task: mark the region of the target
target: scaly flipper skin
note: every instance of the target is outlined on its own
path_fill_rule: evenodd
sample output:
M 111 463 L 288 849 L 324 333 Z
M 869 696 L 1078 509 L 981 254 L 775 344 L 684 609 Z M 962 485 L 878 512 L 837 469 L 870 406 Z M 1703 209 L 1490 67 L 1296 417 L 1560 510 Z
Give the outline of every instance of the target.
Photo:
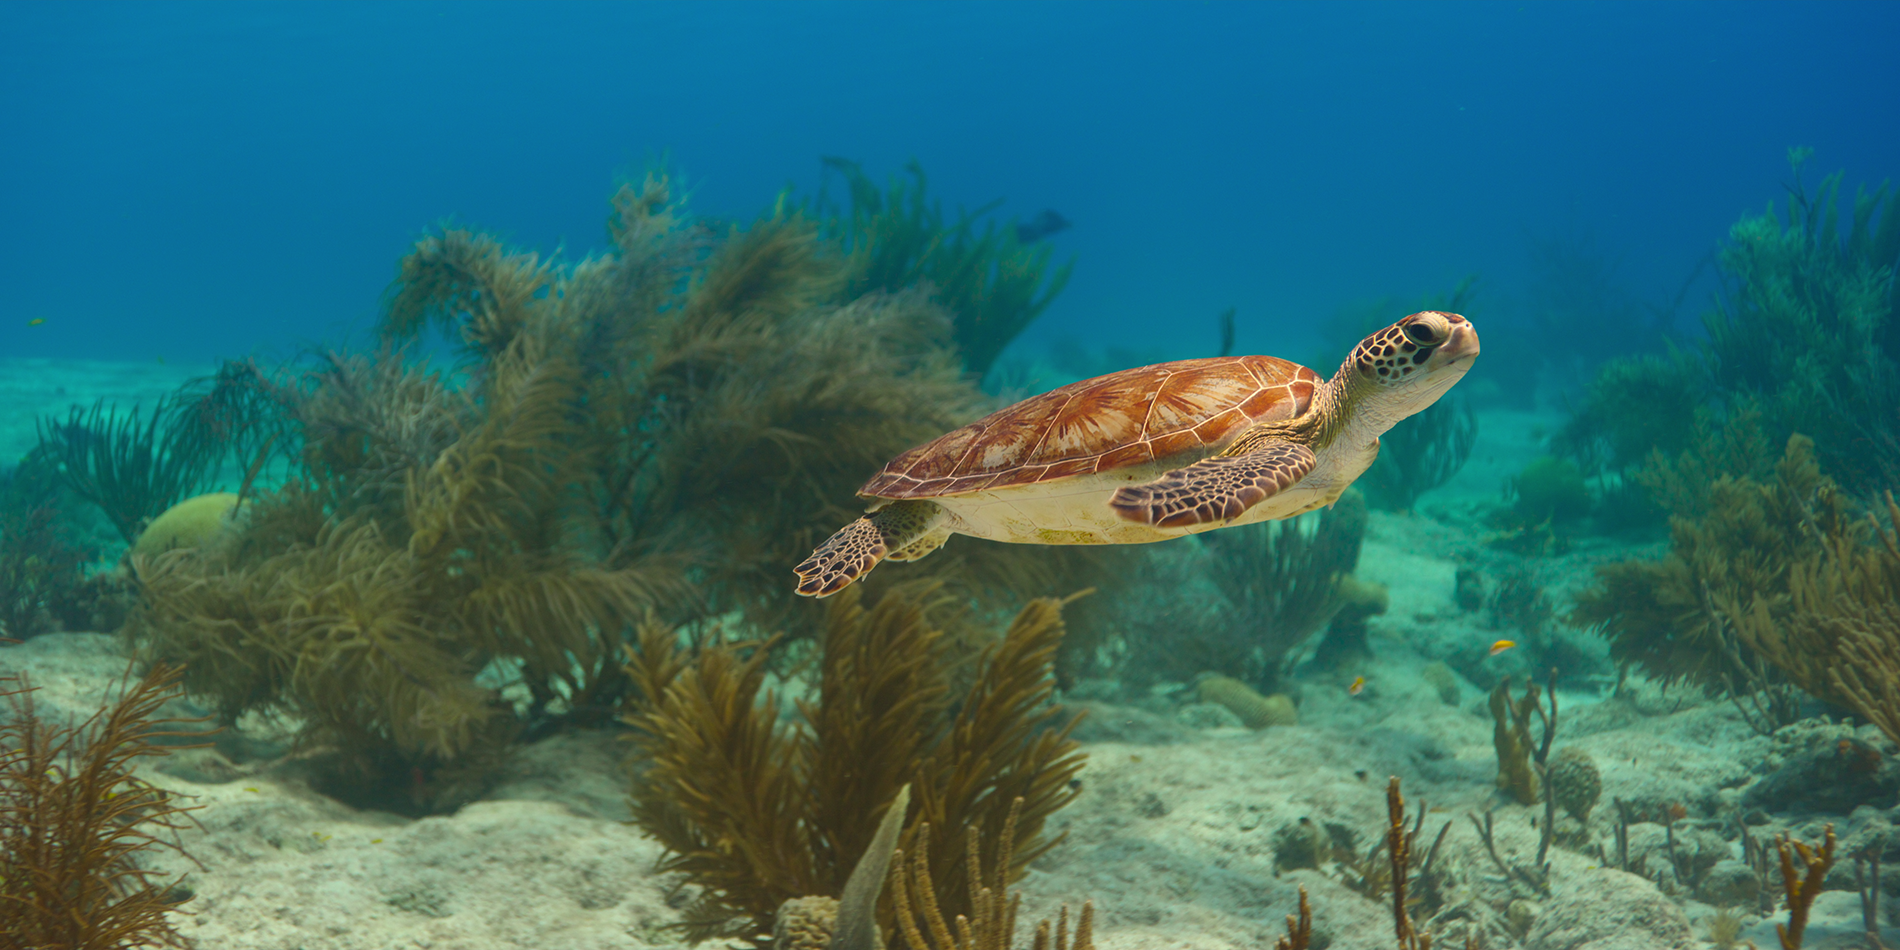
M 866 574 L 892 551 L 903 553 L 914 559 L 935 550 L 934 545 L 917 553 L 907 550 L 931 533 L 943 516 L 943 509 L 933 502 L 912 500 L 896 502 L 852 522 L 834 534 L 794 569 L 799 579 L 797 590 L 798 595 L 822 598 L 836 593 Z
M 893 550 L 885 555 L 885 559 L 897 562 L 903 562 L 919 560 L 940 548 L 948 539 L 952 533 L 949 529 L 940 527 L 921 536 L 905 547 Z
M 1175 528 L 1222 522 L 1236 518 L 1255 505 L 1301 480 L 1313 470 L 1317 457 L 1307 445 L 1275 440 L 1243 455 L 1228 457 L 1216 456 L 1167 473 L 1151 483 L 1117 489 L 1109 504 L 1124 520 L 1164 528 Z

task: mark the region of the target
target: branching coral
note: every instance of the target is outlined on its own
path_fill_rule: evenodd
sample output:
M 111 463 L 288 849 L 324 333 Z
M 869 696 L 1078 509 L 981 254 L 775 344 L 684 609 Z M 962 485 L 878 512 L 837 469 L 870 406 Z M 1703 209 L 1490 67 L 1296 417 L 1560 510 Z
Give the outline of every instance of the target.
M 1498 761 L 1497 787 L 1521 804 L 1532 804 L 1543 801 L 1542 775 L 1554 737 L 1557 721 L 1555 692 L 1549 691 L 1550 708 L 1547 713 L 1542 704 L 1543 693 L 1534 681 L 1526 683 L 1523 697 L 1511 696 L 1511 679 L 1507 675 L 1490 694 L 1489 709 L 1494 719 L 1494 746 Z M 1542 724 L 1541 738 L 1533 739 L 1531 726 L 1534 721 Z
M 1776 845 L 1789 913 L 1789 923 L 1775 926 L 1783 950 L 1800 950 L 1813 901 L 1824 887 L 1826 877 L 1835 860 L 1836 840 L 1833 824 L 1825 825 L 1823 842 L 1818 849 L 1784 833 L 1777 838 Z
M 1820 551 L 1826 539 L 1853 532 L 1844 499 L 1815 463 L 1811 441 L 1797 435 L 1791 438 L 1770 482 L 1722 474 L 1706 485 L 1694 480 L 1680 494 L 1681 513 L 1672 518 L 1672 553 L 1660 562 L 1631 561 L 1599 566 L 1596 585 L 1579 596 L 1572 620 L 1597 627 L 1610 641 L 1612 659 L 1636 667 L 1665 682 L 1682 680 L 1740 697 L 1774 685 L 1780 679 L 1738 635 L 1737 621 L 1757 598 L 1778 616 L 1785 612 L 1791 566 Z
M 1790 568 L 1789 596 L 1779 600 L 1760 597 L 1734 599 L 1727 608 L 1743 641 L 1800 687 L 1814 695 L 1857 711 L 1896 741 L 1900 741 L 1900 606 L 1900 533 L 1874 522 L 1870 527 L 1878 543 L 1864 544 L 1866 531 L 1839 531 L 1825 539 L 1824 547 Z M 1886 507 L 1890 520 L 1900 512 L 1889 495 Z
M 1038 600 L 1026 607 L 982 664 L 973 687 L 952 709 L 938 647 L 942 635 L 925 620 L 926 591 L 893 592 L 867 610 L 854 590 L 831 603 L 818 702 L 802 704 L 803 724 L 780 728 L 775 701 L 762 695 L 765 654 L 758 643 L 715 642 L 693 653 L 680 649 L 675 631 L 655 622 L 644 624 L 629 672 L 639 687 L 627 718 L 639 751 L 633 797 L 635 819 L 673 852 L 666 864 L 702 888 L 701 898 L 687 913 L 688 936 L 746 938 L 768 930 L 777 907 L 792 897 L 838 894 L 873 833 L 867 818 L 882 813 L 906 782 L 911 786 L 918 820 L 955 837 L 973 832 L 986 841 L 1014 837 L 1007 866 L 983 876 L 959 850 L 929 855 L 929 878 L 938 882 L 937 901 L 950 916 L 973 914 L 979 889 L 971 881 L 1010 883 L 1055 841 L 1039 840 L 1045 819 L 1076 795 L 1069 785 L 1083 758 L 1047 703 L 1053 689 L 1048 670 L 1062 631 L 1059 601 Z M 1012 824 L 1010 802 L 1019 799 L 1021 812 Z
M 37 717 L 28 682 L 2 693 L 11 704 L 11 716 L 0 728 L 0 933 L 10 940 L 6 946 L 109 950 L 131 947 L 186 946 L 166 916 L 182 898 L 176 885 L 142 863 L 142 854 L 156 848 L 180 850 L 176 833 L 188 826 L 191 808 L 177 804 L 169 794 L 136 778 L 133 770 L 138 759 L 168 752 L 160 740 L 193 734 L 170 728 L 181 721 L 157 717 L 159 708 L 177 696 L 178 670 L 160 666 L 127 687 L 117 700 L 77 727 L 53 725 Z
M 928 823 L 919 826 L 915 841 L 916 853 L 907 868 L 901 851 L 892 878 L 898 931 L 907 950 L 1011 950 L 1015 945 L 1016 918 L 1021 895 L 1009 893 L 1008 887 L 1019 798 L 1012 809 L 987 872 L 980 865 L 980 840 L 974 827 L 967 832 L 965 852 L 969 878 L 964 887 L 972 896 L 972 914 L 954 916 L 955 930 L 945 921 L 928 861 Z M 1072 940 L 1069 934 L 1068 908 L 1064 904 L 1057 921 L 1041 920 L 1035 931 L 1033 950 L 1092 950 L 1093 904 L 1085 901 L 1077 918 Z

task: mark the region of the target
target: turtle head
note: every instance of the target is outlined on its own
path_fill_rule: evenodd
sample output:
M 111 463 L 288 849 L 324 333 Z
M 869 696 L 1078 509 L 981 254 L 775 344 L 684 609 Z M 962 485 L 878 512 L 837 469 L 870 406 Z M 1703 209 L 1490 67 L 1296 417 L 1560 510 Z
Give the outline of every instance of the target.
M 1367 337 L 1354 349 L 1339 371 L 1350 391 L 1359 398 L 1370 399 L 1377 407 L 1375 414 L 1391 423 L 1427 408 L 1466 373 L 1479 353 L 1479 338 L 1471 323 L 1459 314 L 1436 311 L 1425 311 L 1409 315 Z

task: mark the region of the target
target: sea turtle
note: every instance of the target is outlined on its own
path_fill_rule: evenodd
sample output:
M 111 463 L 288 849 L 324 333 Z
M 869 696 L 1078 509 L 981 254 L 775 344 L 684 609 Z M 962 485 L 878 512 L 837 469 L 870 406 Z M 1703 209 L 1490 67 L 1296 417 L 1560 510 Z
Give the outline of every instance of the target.
M 953 532 L 1007 542 L 1050 544 L 1116 544 L 1153 542 L 1223 527 L 1291 517 L 1332 503 L 1376 458 L 1379 437 L 1401 419 L 1427 408 L 1464 375 L 1479 352 L 1478 334 L 1461 314 L 1426 311 L 1412 314 L 1360 341 L 1330 380 L 1289 361 L 1262 355 L 1181 360 L 1125 370 L 1058 388 L 1018 403 L 897 456 L 860 489 L 869 513 L 840 529 L 795 568 L 798 594 L 823 597 L 840 591 L 884 560 L 913 561 L 934 552 Z

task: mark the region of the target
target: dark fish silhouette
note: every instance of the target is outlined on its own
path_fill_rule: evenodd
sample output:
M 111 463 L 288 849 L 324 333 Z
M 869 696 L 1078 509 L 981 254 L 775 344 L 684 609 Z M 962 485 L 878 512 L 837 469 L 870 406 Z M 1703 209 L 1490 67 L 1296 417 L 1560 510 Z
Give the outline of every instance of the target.
M 1028 222 L 1016 224 L 1016 233 L 1019 243 L 1028 244 L 1041 240 L 1069 228 L 1072 224 L 1054 209 L 1045 209 Z

